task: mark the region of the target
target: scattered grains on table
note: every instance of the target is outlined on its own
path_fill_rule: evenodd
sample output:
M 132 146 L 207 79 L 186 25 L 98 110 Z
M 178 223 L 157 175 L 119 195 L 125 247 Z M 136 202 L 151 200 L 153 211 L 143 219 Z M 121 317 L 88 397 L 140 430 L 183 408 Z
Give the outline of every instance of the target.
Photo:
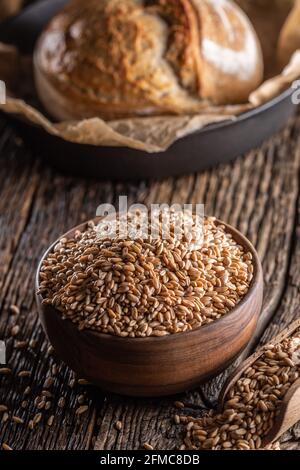
M 27 348 L 28 344 L 28 341 L 15 341 L 14 346 L 18 350 Z
M 79 395 L 77 398 L 77 402 L 81 405 L 85 402 L 85 396 L 83 395 Z
M 31 419 L 28 423 L 28 428 L 31 430 L 33 430 L 34 426 L 34 421 L 32 420 Z
M 185 408 L 185 404 L 183 402 L 179 401 L 175 401 L 174 404 L 175 407 L 179 409 L 181 409 Z
M 121 429 L 122 431 L 123 424 L 122 422 L 118 420 L 117 422 L 116 420 L 115 426 L 116 430 L 120 431 Z
M 83 232 L 77 231 L 71 239 L 62 238 L 43 262 L 40 272 L 40 292 L 44 304 L 52 305 L 61 312 L 63 318 L 70 320 L 78 326 L 79 330 L 90 329 L 123 337 L 141 337 L 154 336 L 158 337 L 187 331 L 212 322 L 229 312 L 247 294 L 253 275 L 252 255 L 244 250 L 226 230 L 224 226 L 216 223 L 214 218 L 205 218 L 203 226 L 203 241 L 197 245 L 195 236 L 196 226 L 192 227 L 191 236 L 180 238 L 174 236 L 175 222 L 171 223 L 170 235 L 167 239 L 150 236 L 144 239 L 99 238 L 96 227 L 93 223 L 89 223 L 87 230 Z M 157 225 L 160 234 L 163 231 L 162 224 L 159 220 Z
M 71 389 L 73 389 L 76 383 L 76 381 L 73 377 L 72 380 L 71 378 L 68 384 Z
M 35 349 L 37 345 L 37 341 L 32 339 L 31 341 L 30 339 L 29 346 L 31 349 Z
M 17 416 L 12 416 L 12 421 L 16 423 L 17 424 L 23 424 L 24 422 L 25 421 L 21 418 Z
M 41 421 L 42 415 L 42 413 L 38 413 L 34 416 L 33 420 L 33 424 L 35 425 L 37 424 Z
M 45 399 L 41 399 L 37 405 L 38 406 L 36 406 L 38 410 L 41 410 L 45 408 L 46 403 Z
M 14 325 L 11 330 L 11 336 L 17 336 L 20 330 L 20 326 L 18 325 Z
M 47 424 L 50 428 L 53 424 L 54 420 L 54 415 L 52 415 L 48 418 L 47 423 Z
M 12 315 L 16 315 L 16 316 L 20 314 L 20 310 L 18 306 L 14 305 L 12 305 L 9 307 L 9 311 Z
M 143 446 L 144 449 L 149 450 L 154 450 L 154 448 L 151 444 L 147 443 L 144 443 Z
M 50 376 L 46 378 L 43 385 L 43 388 L 47 389 L 51 387 L 52 386 L 54 382 L 54 378 Z
M 23 378 L 30 377 L 32 373 L 30 372 L 32 371 L 25 370 L 21 370 L 21 371 L 17 373 L 18 377 Z
M 77 414 L 75 415 L 81 415 L 86 412 L 87 412 L 88 408 L 89 409 L 88 405 L 83 405 L 77 408 L 75 413 Z
M 11 451 L 13 450 L 12 447 L 10 447 L 7 443 L 3 443 L 2 445 L 2 449 L 7 451 Z
M 58 407 L 60 408 L 64 408 L 65 404 L 65 398 L 63 397 L 61 397 L 58 402 Z
M 186 435 L 184 441 L 185 449 L 205 449 L 222 450 L 226 449 L 237 450 L 251 450 L 260 449 L 263 444 L 263 439 L 273 427 L 274 421 L 280 410 L 280 406 L 284 397 L 292 385 L 300 376 L 300 327 L 294 334 L 275 345 L 270 344 L 265 347 L 261 356 L 248 368 L 231 388 L 225 400 L 222 413 L 210 412 L 202 418 L 194 418 L 190 416 L 180 416 L 178 420 L 186 426 Z M 269 447 L 274 450 L 279 449 L 279 443 L 275 442 Z
M 81 385 L 91 385 L 91 381 L 90 383 L 88 380 L 80 378 L 79 380 L 78 378 L 78 384 Z
M 48 345 L 47 354 L 47 355 L 51 355 L 49 356 L 53 355 L 55 351 L 54 352 L 54 348 L 50 345 L 49 347 Z
M 37 406 L 41 400 L 41 398 L 42 397 L 38 396 L 34 399 L 34 405 Z

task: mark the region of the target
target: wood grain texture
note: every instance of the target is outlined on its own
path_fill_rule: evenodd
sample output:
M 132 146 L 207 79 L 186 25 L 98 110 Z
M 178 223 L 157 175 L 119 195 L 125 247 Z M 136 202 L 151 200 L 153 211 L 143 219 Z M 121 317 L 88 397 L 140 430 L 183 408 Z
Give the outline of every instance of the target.
M 284 132 L 276 136 L 262 147 L 231 164 L 199 174 L 160 182 L 141 183 L 137 185 L 101 183 L 62 176 L 42 164 L 30 151 L 30 147 L 23 146 L 3 121 L 0 125 L 0 290 L 0 339 L 6 339 L 9 365 L 14 372 L 10 376 L 0 376 L 0 403 L 9 406 L 9 416 L 18 415 L 26 421 L 24 425 L 3 421 L 0 415 L 0 444 L 5 441 L 15 449 L 138 449 L 145 441 L 160 449 L 172 449 L 180 444 L 182 430 L 173 424 L 174 406 L 172 397 L 163 399 L 130 399 L 103 393 L 93 387 L 77 385 L 72 389 L 68 384 L 74 374 L 47 351 L 48 346 L 38 320 L 34 296 L 34 275 L 40 257 L 48 245 L 69 228 L 95 215 L 96 207 L 103 202 L 116 202 L 119 194 L 127 194 L 130 202 L 181 202 L 205 203 L 207 214 L 213 214 L 241 230 L 256 246 L 263 262 L 265 281 L 264 316 L 255 339 L 256 344 L 267 325 L 262 341 L 266 341 L 299 315 L 300 224 L 299 185 L 299 136 L 300 118 L 289 125 Z M 214 404 L 227 374 L 225 373 L 196 391 L 180 396 L 194 415 L 203 413 Z M 34 398 L 41 393 L 46 375 L 52 375 L 52 364 L 58 364 L 58 370 L 50 389 L 53 394 L 51 409 L 45 412 L 40 424 L 30 431 L 27 426 L 36 411 Z M 296 426 L 283 437 L 283 446 L 287 448 L 300 448 L 300 428 Z M 80 416 L 75 414 L 78 404 L 77 399 L 84 391 L 89 410 Z M 37 340 L 37 347 L 20 350 L 14 347 L 15 340 Z M 28 384 L 32 386 L 26 410 L 21 407 L 24 389 Z M 20 306 L 20 316 L 14 316 L 8 311 L 11 304 Z M 21 327 L 17 338 L 11 338 L 11 328 L 15 323 Z M 22 369 L 33 371 L 30 378 L 21 378 L 16 375 Z M 66 406 L 60 409 L 57 402 L 62 395 L 66 398 Z M 118 419 L 123 422 L 122 431 L 117 431 L 113 425 Z M 55 415 L 53 426 L 48 428 L 46 421 L 51 414 Z

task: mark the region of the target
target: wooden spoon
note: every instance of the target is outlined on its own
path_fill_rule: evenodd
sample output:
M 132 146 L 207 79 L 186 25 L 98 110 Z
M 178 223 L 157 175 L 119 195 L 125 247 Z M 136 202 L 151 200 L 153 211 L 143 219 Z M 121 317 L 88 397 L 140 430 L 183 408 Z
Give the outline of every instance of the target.
M 269 432 L 262 440 L 262 447 L 266 447 L 273 442 L 279 439 L 282 434 L 283 434 L 300 420 L 300 378 L 294 382 L 284 397 L 281 404 L 279 413 L 275 419 L 273 427 Z M 255 353 L 238 366 L 230 377 L 229 377 L 224 385 L 219 398 L 219 410 L 222 411 L 224 406 L 225 401 L 230 390 L 243 374 L 245 370 L 249 368 L 266 351 L 267 345 Z M 293 334 L 300 326 L 300 318 L 294 322 L 271 341 L 269 344 L 276 345 Z

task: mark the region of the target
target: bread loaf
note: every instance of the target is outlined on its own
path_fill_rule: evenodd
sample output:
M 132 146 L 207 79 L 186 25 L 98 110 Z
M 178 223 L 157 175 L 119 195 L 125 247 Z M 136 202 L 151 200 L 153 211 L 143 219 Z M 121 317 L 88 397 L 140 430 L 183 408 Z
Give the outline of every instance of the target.
M 287 17 L 291 11 L 295 0 L 236 0 L 236 2 L 242 9 L 250 20 L 256 32 L 262 47 L 264 62 L 264 71 L 265 79 L 268 79 L 279 73 L 277 57 L 278 43 L 279 36 Z
M 149 115 L 195 113 L 209 104 L 232 104 L 246 102 L 250 93 L 261 83 L 263 76 L 263 63 L 260 45 L 253 28 L 245 14 L 231 0 L 92 0 L 86 1 L 74 0 L 53 19 L 38 41 L 34 57 L 36 85 L 41 101 L 52 116 L 59 120 L 79 119 L 96 116 L 106 119 Z
M 287 19 L 280 35 L 279 39 L 278 48 L 278 52 L 279 64 L 281 68 L 282 68 L 288 64 L 290 60 L 293 53 L 298 49 L 300 49 L 300 0 L 296 0 L 294 7 Z
M 24 0 L 0 0 L 0 21 L 2 21 L 8 17 L 17 13 L 20 9 L 22 5 L 23 1 Z

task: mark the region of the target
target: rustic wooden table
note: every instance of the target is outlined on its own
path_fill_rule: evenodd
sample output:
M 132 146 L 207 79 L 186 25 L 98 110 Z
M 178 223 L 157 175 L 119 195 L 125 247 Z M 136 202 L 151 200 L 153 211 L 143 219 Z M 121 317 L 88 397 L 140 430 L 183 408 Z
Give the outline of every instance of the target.
M 91 386 L 78 384 L 70 370 L 52 354 L 39 323 L 34 297 L 34 277 L 39 259 L 46 247 L 67 229 L 93 216 L 98 205 L 104 202 L 114 202 L 119 195 L 127 194 L 131 202 L 204 203 L 208 214 L 213 214 L 239 228 L 256 246 L 263 263 L 265 282 L 264 311 L 252 348 L 265 342 L 300 315 L 300 199 L 299 194 L 300 140 L 300 117 L 290 123 L 285 130 L 260 148 L 231 164 L 199 174 L 160 182 L 142 182 L 138 184 L 112 184 L 63 176 L 45 165 L 30 149 L 30 145 L 24 145 L 11 127 L 2 119 L 0 123 L 0 338 L 6 340 L 9 374 L 0 376 L 0 405 L 6 405 L 9 410 L 0 412 L 0 445 L 6 443 L 14 449 L 139 449 L 146 441 L 157 449 L 174 449 L 180 445 L 183 433 L 181 428 L 173 423 L 174 397 L 159 399 L 133 399 L 105 394 Z M 220 389 L 228 370 L 214 380 L 195 391 L 176 398 L 184 401 L 190 413 L 200 415 L 215 405 Z M 282 448 L 300 449 L 300 426 L 295 426 L 283 439 Z M 50 393 L 46 410 L 39 411 L 36 405 L 46 384 Z M 78 407 L 88 405 L 88 410 L 80 415 L 76 414 Z M 18 305 L 20 312 L 10 312 L 10 305 Z M 122 430 L 116 430 L 115 424 L 119 419 L 123 424 Z M 50 416 L 54 416 L 52 426 L 46 424 Z M 35 415 L 38 422 L 34 427 L 32 421 Z M 46 377 L 53 377 L 48 383 L 44 384 Z M 20 327 L 18 334 L 16 328 L 12 331 L 14 324 Z

